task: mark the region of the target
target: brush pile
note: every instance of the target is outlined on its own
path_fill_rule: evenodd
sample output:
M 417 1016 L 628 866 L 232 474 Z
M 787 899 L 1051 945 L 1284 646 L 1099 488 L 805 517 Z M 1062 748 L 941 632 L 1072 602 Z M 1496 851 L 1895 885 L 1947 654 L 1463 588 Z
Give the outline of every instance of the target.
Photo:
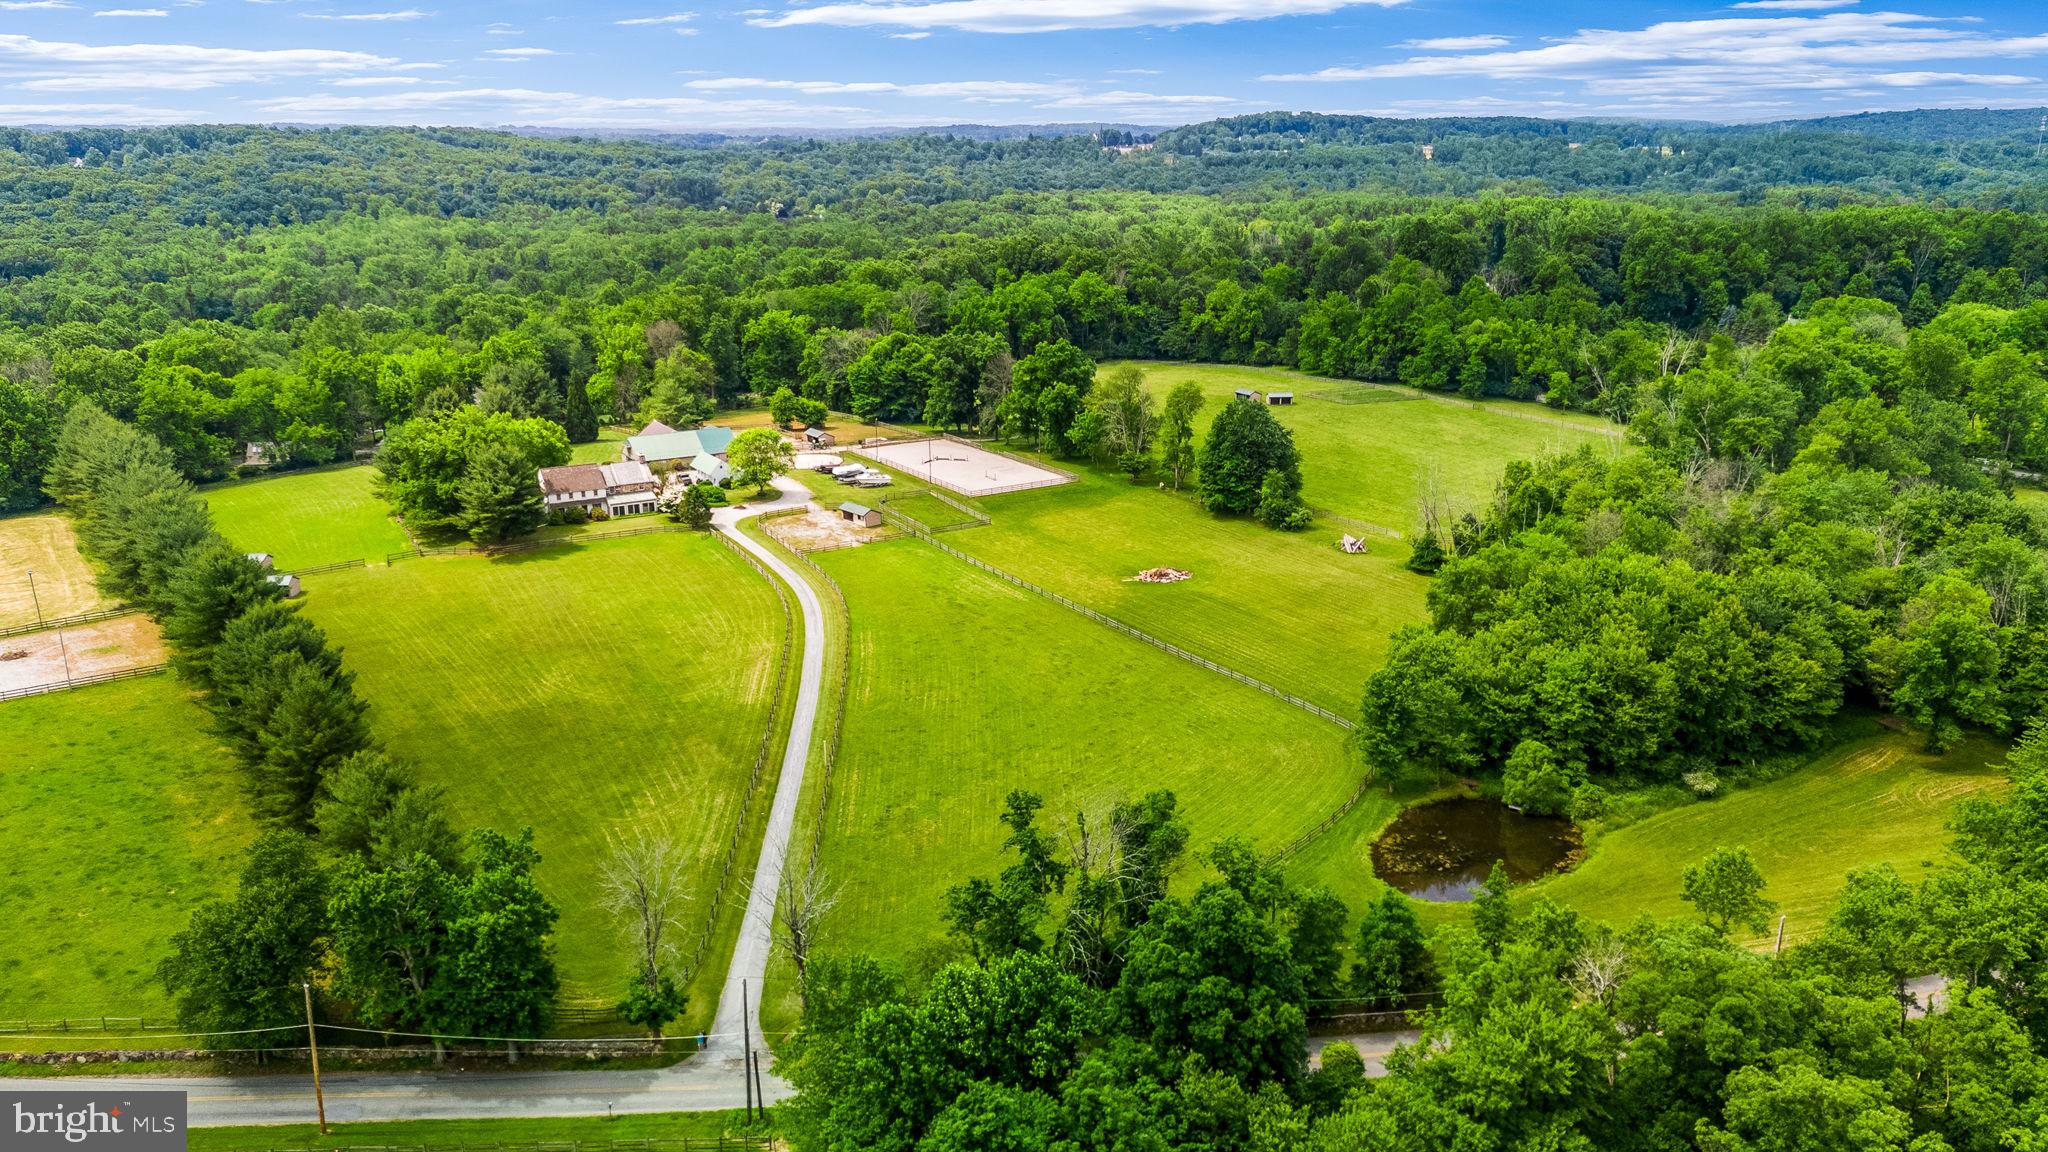
M 1144 570 L 1131 579 L 1136 582 L 1163 584 L 1184 581 L 1192 578 L 1192 573 L 1168 567 L 1157 567 Z

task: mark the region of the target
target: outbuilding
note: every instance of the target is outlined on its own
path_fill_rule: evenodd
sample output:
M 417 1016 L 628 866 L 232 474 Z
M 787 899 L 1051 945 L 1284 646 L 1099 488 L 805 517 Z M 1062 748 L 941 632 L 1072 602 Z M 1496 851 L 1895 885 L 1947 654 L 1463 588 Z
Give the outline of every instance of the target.
M 835 442 L 834 436 L 820 427 L 809 427 L 804 430 L 803 435 L 809 447 L 814 449 L 832 446 Z
M 1293 401 L 1293 394 L 1289 392 L 1272 392 L 1267 395 L 1266 401 L 1269 405 L 1278 406 L 1291 405 Z
M 291 574 L 272 574 L 265 577 L 268 582 L 281 588 L 286 599 L 295 599 L 303 593 L 298 576 Z
M 246 558 L 263 571 L 268 572 L 273 568 L 273 558 L 271 554 L 264 552 L 251 552 L 246 554 Z
M 1234 393 L 1236 398 L 1242 400 L 1255 400 L 1259 398 L 1259 393 L 1252 389 L 1246 388 L 1237 388 Z
M 857 503 L 846 503 L 841 506 L 840 513 L 842 519 L 853 522 L 863 527 L 880 527 L 883 522 L 882 515 L 876 510 Z

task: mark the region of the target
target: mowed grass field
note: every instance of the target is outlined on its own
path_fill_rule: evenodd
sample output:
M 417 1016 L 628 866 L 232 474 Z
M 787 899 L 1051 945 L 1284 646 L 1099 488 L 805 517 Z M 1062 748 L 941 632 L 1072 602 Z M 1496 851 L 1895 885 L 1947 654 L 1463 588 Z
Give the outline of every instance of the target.
M 1406 544 L 1375 536 L 1366 554 L 1346 554 L 1338 548 L 1339 531 L 1320 524 L 1302 534 L 1272 531 L 1249 520 L 1213 517 L 1192 500 L 1089 468 L 1072 484 L 991 498 L 979 504 L 994 516 L 991 526 L 949 533 L 942 538 L 951 546 L 1172 643 L 1348 716 L 1355 712 L 1365 677 L 1381 663 L 1394 630 L 1425 619 L 1426 580 L 1405 569 Z M 1130 578 L 1154 566 L 1192 572 L 1192 579 L 1170 584 L 1139 583 Z
M 1103 816 L 1114 801 L 1163 787 L 1175 792 L 1192 829 L 1191 856 L 1225 834 L 1240 833 L 1271 850 L 1312 827 L 1349 797 L 1360 775 L 1339 727 L 1106 628 L 908 538 L 815 556 L 843 588 L 850 607 L 852 658 L 843 748 L 831 784 L 823 841 L 824 867 L 844 894 L 827 927 L 825 948 L 915 959 L 943 936 L 942 899 L 947 886 L 1006 866 L 999 815 L 1004 796 L 1014 789 L 1036 790 L 1048 800 L 1042 824 L 1054 832 L 1070 829 L 1076 809 Z
M 79 555 L 70 519 L 54 511 L 0 518 L 0 629 L 35 623 L 38 618 L 37 600 L 44 619 L 89 612 L 107 605 L 96 586 L 92 567 Z M 33 588 L 28 573 L 34 572 Z
M 0 702 L 0 917 L 0 1017 L 166 1016 L 171 1006 L 153 971 L 196 905 L 233 889 L 241 852 L 256 835 L 237 770 L 210 732 L 210 720 L 179 681 L 167 674 Z
M 1181 381 L 1197 382 L 1208 400 L 1197 419 L 1198 437 L 1237 389 L 1293 391 L 1294 404 L 1269 409 L 1292 434 L 1303 459 L 1304 501 L 1315 507 L 1405 533 L 1419 525 L 1418 502 L 1431 485 L 1458 510 L 1482 510 L 1508 461 L 1588 445 L 1620 447 L 1622 430 L 1601 418 L 1549 409 L 1534 403 L 1494 400 L 1475 404 L 1451 396 L 1310 376 L 1283 369 L 1134 361 L 1144 374 L 1147 388 L 1160 400 Z
M 387 554 L 409 547 L 408 540 L 372 487 L 377 472 L 371 465 L 349 465 L 226 484 L 203 491 L 218 531 L 239 548 L 272 554 L 279 572 L 351 560 L 382 561 Z
M 563 915 L 556 932 L 559 969 L 570 997 L 618 997 L 631 963 L 614 922 L 597 905 L 597 873 L 610 838 L 637 825 L 667 825 L 695 857 L 693 903 L 683 916 L 694 945 L 766 726 L 784 632 L 784 614 L 772 589 L 752 569 L 706 535 L 660 534 L 499 558 L 430 558 L 319 575 L 307 580 L 306 610 L 340 646 L 371 712 L 372 729 L 392 753 L 419 766 L 423 778 L 446 789 L 459 823 L 513 832 L 531 825 L 544 860 L 539 879 Z
M 1541 894 L 1617 927 L 1646 914 L 1659 917 L 1696 915 L 1680 897 L 1682 871 L 1722 845 L 1749 847 L 1767 879 L 1767 892 L 1787 916 L 1787 941 L 1805 939 L 1820 928 L 1850 869 L 1890 862 L 1909 882 L 1946 863 L 1952 810 L 1963 797 L 2003 790 L 2003 744 L 1975 737 L 1942 756 L 1925 753 L 1918 736 L 1885 730 L 1870 720 L 1859 735 L 1825 752 L 1788 777 L 1664 812 L 1591 839 L 1587 857 L 1573 871 L 1517 889 L 1522 899 Z M 1357 912 L 1384 888 L 1374 876 L 1368 848 L 1402 803 L 1376 788 L 1350 815 L 1287 862 L 1286 871 L 1294 882 L 1328 884 Z M 1470 904 L 1418 904 L 1426 924 L 1445 924 L 1468 916 Z M 1747 941 L 1760 946 L 1775 938 L 1773 929 Z
M 1839 745 L 1790 777 L 1656 815 L 1597 838 L 1587 859 L 1574 871 L 1529 887 L 1598 918 L 1620 924 L 1645 913 L 1658 916 L 1692 914 L 1679 895 L 1683 869 L 1723 845 L 1748 847 L 1768 882 L 1767 893 L 1788 917 L 1787 940 L 1802 939 L 1819 929 L 1849 869 L 1889 862 L 1910 882 L 1947 858 L 1948 817 L 1961 797 L 2004 789 L 2003 744 L 1975 736 L 1943 755 L 1925 753 L 1920 736 L 1883 730 Z

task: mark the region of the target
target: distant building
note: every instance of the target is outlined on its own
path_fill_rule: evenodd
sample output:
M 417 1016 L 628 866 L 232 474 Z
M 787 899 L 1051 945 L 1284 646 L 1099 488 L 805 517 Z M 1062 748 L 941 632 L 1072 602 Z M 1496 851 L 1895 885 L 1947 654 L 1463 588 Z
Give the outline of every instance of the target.
M 272 574 L 265 577 L 268 582 L 281 588 L 286 599 L 293 599 L 298 597 L 303 593 L 298 576 L 290 574 Z
M 1260 394 L 1255 390 L 1247 388 L 1237 388 L 1234 393 L 1236 398 L 1242 400 L 1255 400 L 1260 398 Z
M 270 571 L 273 566 L 273 558 L 271 554 L 264 552 L 252 552 L 245 554 L 246 558 L 266 572 Z
M 1266 401 L 1269 405 L 1280 406 L 1291 405 L 1293 401 L 1293 394 L 1289 392 L 1271 392 L 1266 396 Z
M 883 520 L 879 511 L 857 503 L 845 503 L 839 509 L 842 519 L 853 522 L 863 527 L 881 527 Z
M 820 448 L 832 446 L 835 442 L 834 436 L 820 427 L 811 427 L 804 430 L 803 435 L 810 448 Z
M 689 479 L 694 483 L 722 484 L 731 477 L 731 468 L 722 455 L 714 455 L 708 452 L 700 454 L 690 461 L 688 468 Z

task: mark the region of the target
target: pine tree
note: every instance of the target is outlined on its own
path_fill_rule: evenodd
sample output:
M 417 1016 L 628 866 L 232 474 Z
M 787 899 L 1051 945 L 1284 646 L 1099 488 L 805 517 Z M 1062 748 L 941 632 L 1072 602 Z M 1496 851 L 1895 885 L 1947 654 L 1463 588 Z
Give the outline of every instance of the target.
M 264 816 L 297 828 L 309 825 L 324 773 L 364 748 L 370 739 L 363 718 L 365 708 L 345 679 L 331 676 L 300 658 L 288 655 L 277 662 L 280 684 L 276 703 L 260 735 L 261 758 L 254 766 L 257 810 Z
M 171 609 L 163 623 L 163 636 L 173 649 L 172 659 L 186 674 L 203 683 L 209 681 L 213 652 L 229 624 L 255 605 L 280 598 L 282 590 L 268 581 L 260 567 L 222 537 L 214 536 L 199 547 L 172 579 L 167 593 Z
M 534 474 L 523 454 L 507 446 L 491 444 L 480 447 L 471 456 L 457 492 L 460 509 L 456 522 L 474 543 L 500 542 L 535 530 L 545 520 L 545 504 Z

